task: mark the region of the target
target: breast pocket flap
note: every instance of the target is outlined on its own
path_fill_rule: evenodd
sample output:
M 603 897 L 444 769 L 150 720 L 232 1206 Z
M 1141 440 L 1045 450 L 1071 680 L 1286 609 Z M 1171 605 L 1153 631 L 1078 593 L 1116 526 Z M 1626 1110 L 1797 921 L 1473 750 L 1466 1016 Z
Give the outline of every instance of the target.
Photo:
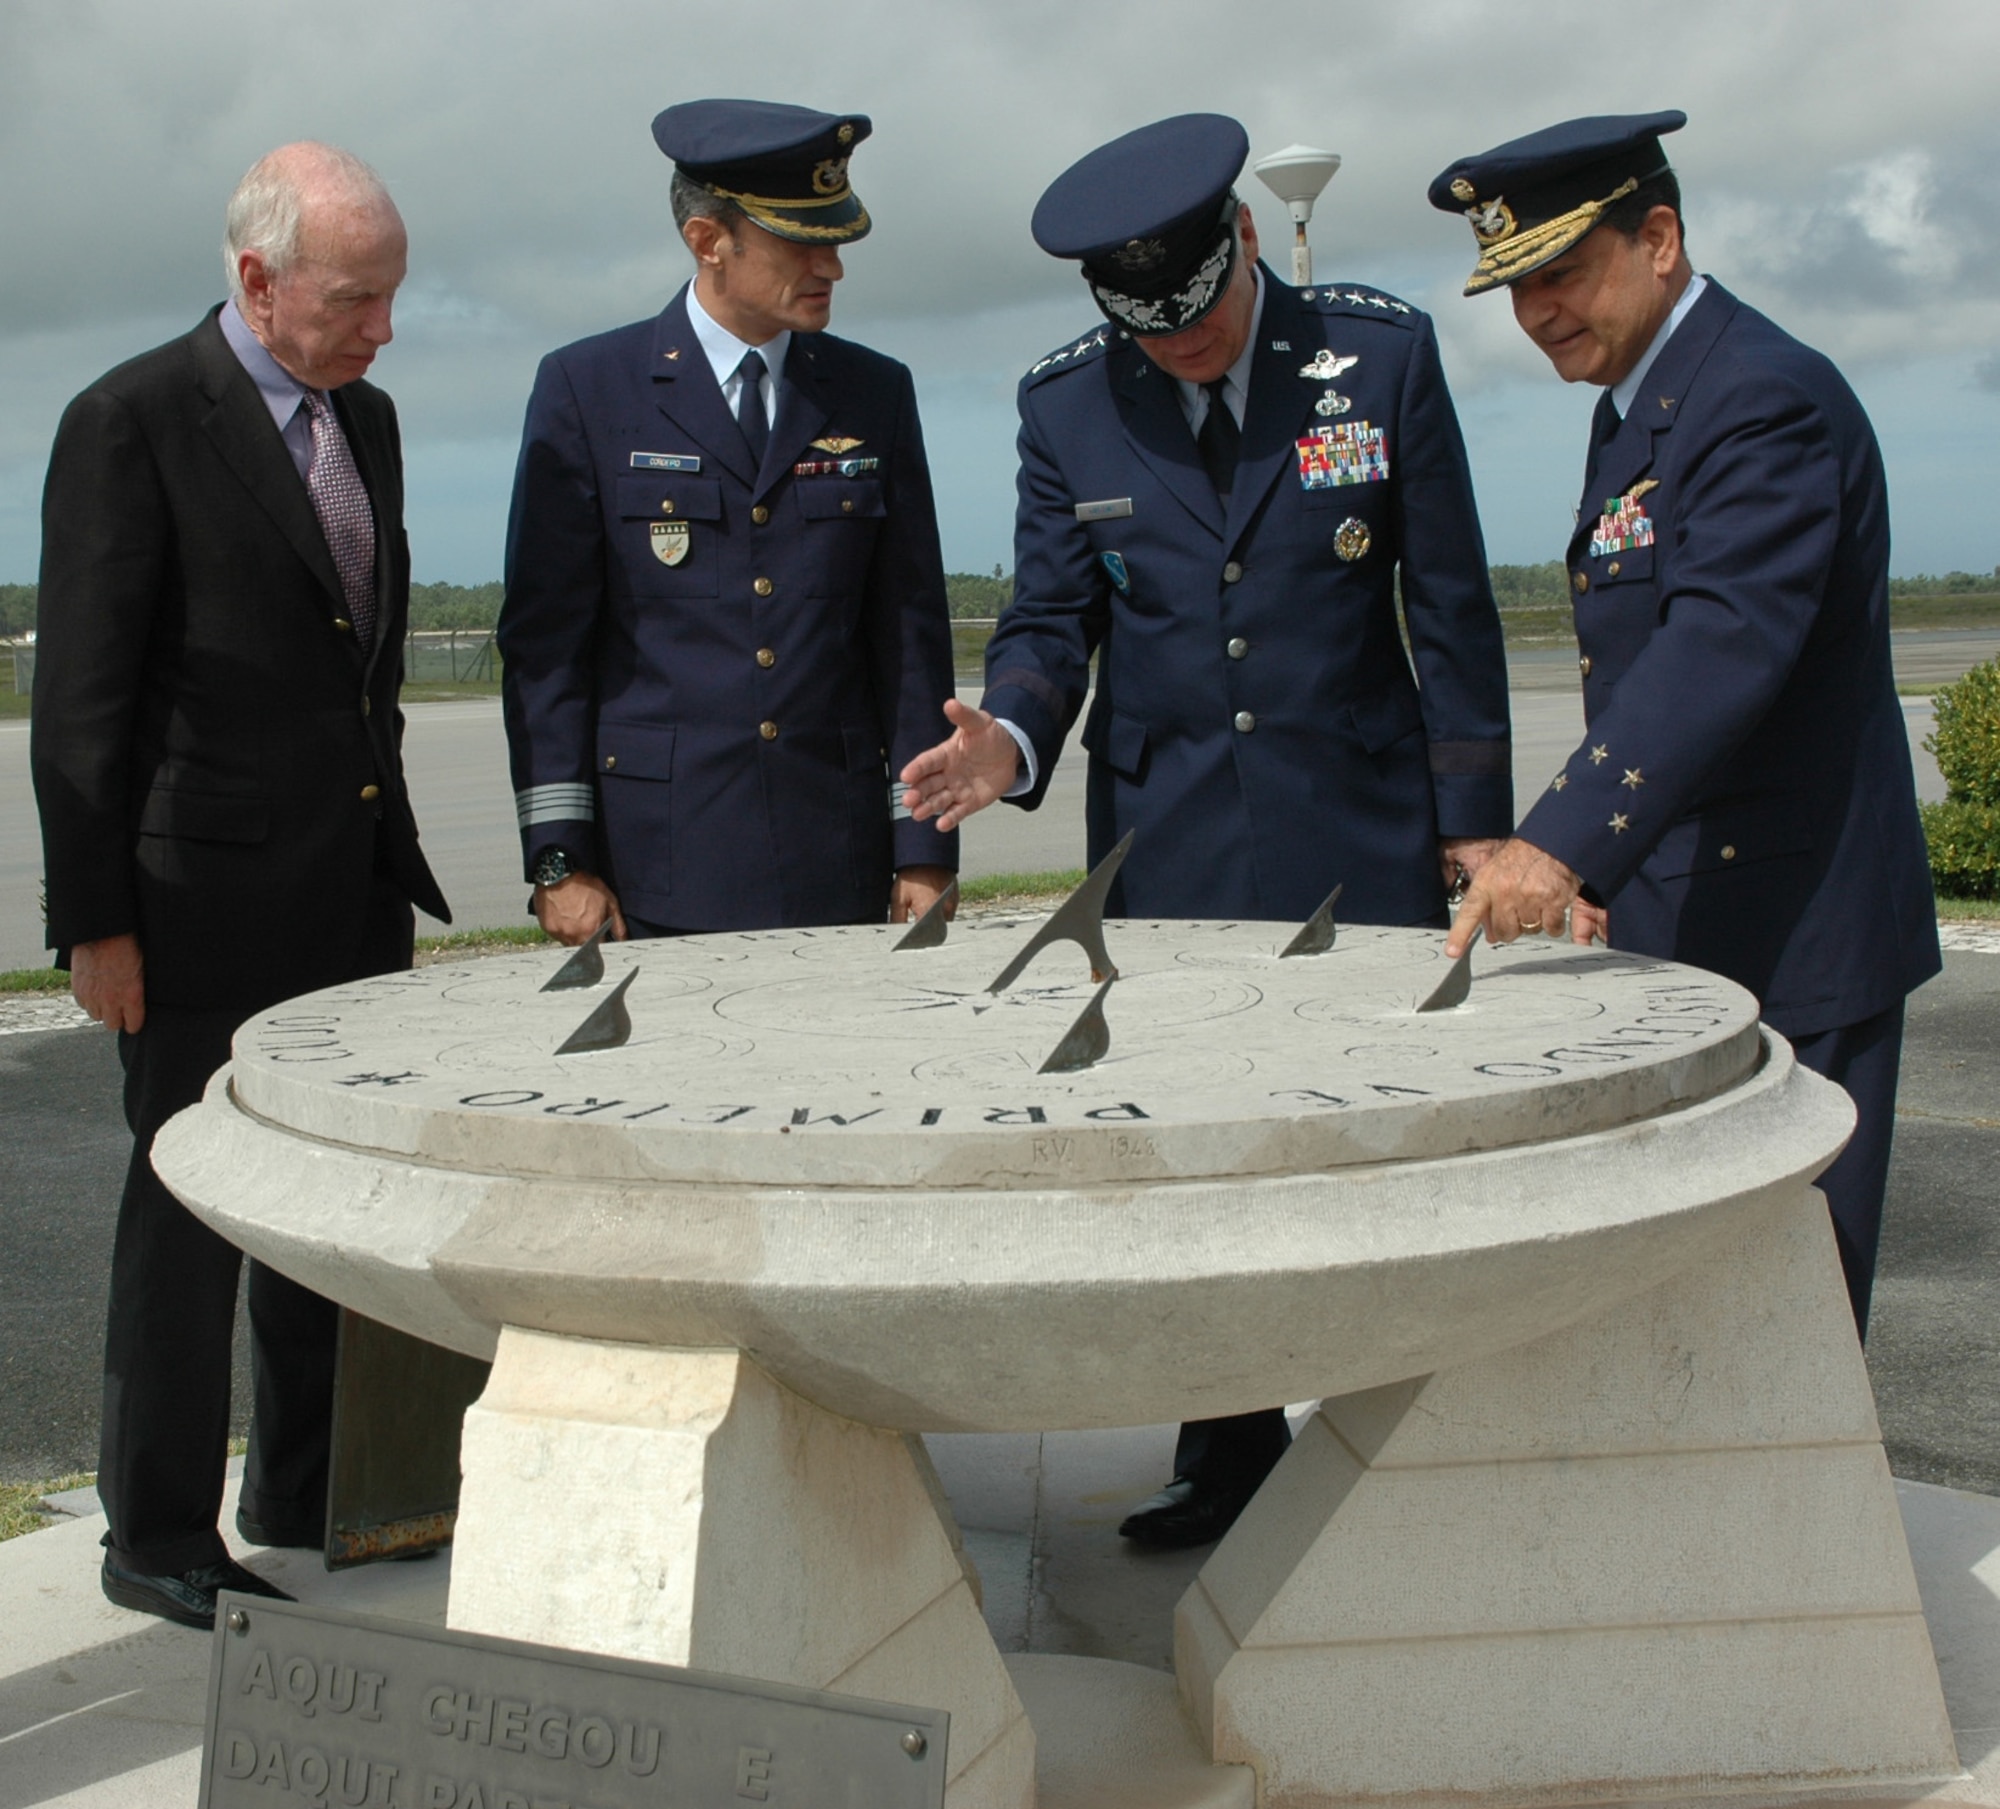
M 798 480 L 797 494 L 802 514 L 809 520 L 825 520 L 849 518 L 880 518 L 886 515 L 886 501 L 881 480 L 872 478 L 849 479 L 831 476 Z
M 722 517 L 721 485 L 718 479 L 667 473 L 636 473 L 619 477 L 617 499 L 621 519 L 685 519 L 695 521 L 716 521 Z

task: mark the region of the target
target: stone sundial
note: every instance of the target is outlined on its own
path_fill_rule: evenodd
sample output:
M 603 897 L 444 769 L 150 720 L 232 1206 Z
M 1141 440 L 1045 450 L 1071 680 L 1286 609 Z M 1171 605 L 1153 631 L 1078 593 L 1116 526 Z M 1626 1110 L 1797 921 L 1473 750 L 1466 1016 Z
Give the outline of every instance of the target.
M 1297 924 L 1111 921 L 1098 952 L 1057 940 L 1009 975 L 1041 920 L 985 918 L 923 948 L 887 925 L 607 945 L 598 974 L 553 992 L 560 950 L 382 976 L 292 1001 L 248 1020 L 202 1102 L 160 1132 L 154 1163 L 189 1207 L 244 1250 L 364 1314 L 496 1362 L 463 1427 L 452 1626 L 949 1710 L 947 1809 L 1033 1809 L 1038 1750 L 1071 1781 L 1044 1802 L 1567 1804 L 1587 1800 L 1916 1788 L 1957 1768 L 1824 1204 L 1810 1186 L 1852 1127 L 1846 1096 L 1798 1065 L 1740 987 L 1680 965 L 1533 942 L 1478 952 L 1469 996 L 1424 1012 L 1453 969 L 1437 932 L 1341 926 L 1332 948 L 1286 957 Z M 998 1653 L 920 1433 L 1155 1425 L 1313 1399 L 1323 1403 L 1176 1609 L 1173 1677 L 1092 1660 Z M 1199 1748 L 1172 1792 L 1134 1796 L 1131 1755 L 1160 1751 L 1160 1731 Z
M 1027 932 L 1020 919 L 990 918 L 957 927 L 944 947 L 896 952 L 892 931 L 869 927 L 763 932 L 612 946 L 598 989 L 543 993 L 554 955 L 540 954 L 389 975 L 313 996 L 251 1021 L 237 1039 L 234 1091 L 246 1110 L 309 1135 L 494 1172 L 618 1176 L 745 1185 L 1015 1186 L 1272 1174 L 1492 1148 L 1626 1123 L 1736 1083 L 1761 1058 L 1754 999 L 1724 980 L 1621 954 L 1527 947 L 1481 954 L 1481 983 L 1461 1007 L 1418 1013 L 1447 967 L 1436 933 L 1350 926 L 1325 955 L 1280 960 L 1283 931 L 1267 923 L 1122 921 L 1109 927 L 1121 975 L 1104 1001 L 1111 1048 L 1082 1073 L 1037 1072 L 1097 989 L 1074 946 L 1056 945 L 998 994 L 987 985 Z M 593 1000 L 625 980 L 632 1036 L 615 1049 L 557 1054 Z

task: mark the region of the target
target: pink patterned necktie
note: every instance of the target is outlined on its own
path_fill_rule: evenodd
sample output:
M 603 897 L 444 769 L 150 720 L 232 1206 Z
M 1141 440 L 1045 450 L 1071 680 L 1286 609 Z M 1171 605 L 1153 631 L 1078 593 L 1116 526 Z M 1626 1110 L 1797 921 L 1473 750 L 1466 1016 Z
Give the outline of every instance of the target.
M 365 652 L 372 647 L 375 627 L 375 526 L 371 503 L 338 420 L 324 392 L 307 387 L 302 398 L 312 425 L 313 453 L 307 476 L 307 487 L 333 557 L 359 646 Z

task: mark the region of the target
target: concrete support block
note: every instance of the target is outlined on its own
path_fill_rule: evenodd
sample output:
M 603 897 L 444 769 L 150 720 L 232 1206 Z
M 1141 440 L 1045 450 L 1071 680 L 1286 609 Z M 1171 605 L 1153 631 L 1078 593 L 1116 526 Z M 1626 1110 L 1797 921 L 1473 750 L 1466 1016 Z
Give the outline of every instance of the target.
M 486 1391 L 468 1413 L 448 1624 L 455 1628 L 946 1710 L 951 1714 L 948 1809 L 1031 1809 L 1034 1737 L 979 1611 L 966 1562 L 921 1441 L 840 1418 L 798 1398 L 736 1352 L 677 1350 L 574 1339 L 506 1328 Z M 597 1517 L 577 1524 L 577 1502 L 597 1504 Z
M 1959 1774 L 1948 1721 L 1822 1199 L 1804 1187 L 1745 1206 L 1736 1237 L 1715 1256 L 1608 1314 L 1478 1363 L 1326 1403 L 1184 1598 L 1175 1621 L 1180 1691 L 1217 1758 L 1255 1764 L 1266 1804 L 1304 1805 L 1360 1798 L 1431 1804 L 1473 1795 L 1514 1804 L 1923 1783 Z

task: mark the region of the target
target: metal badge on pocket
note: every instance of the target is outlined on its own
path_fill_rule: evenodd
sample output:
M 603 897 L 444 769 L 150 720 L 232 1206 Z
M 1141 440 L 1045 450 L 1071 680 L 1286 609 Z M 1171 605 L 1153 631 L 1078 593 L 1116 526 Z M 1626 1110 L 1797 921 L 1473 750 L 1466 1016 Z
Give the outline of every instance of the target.
M 650 537 L 653 553 L 660 562 L 670 567 L 680 565 L 689 550 L 691 535 L 689 523 L 680 521 L 656 521 L 650 524 Z

